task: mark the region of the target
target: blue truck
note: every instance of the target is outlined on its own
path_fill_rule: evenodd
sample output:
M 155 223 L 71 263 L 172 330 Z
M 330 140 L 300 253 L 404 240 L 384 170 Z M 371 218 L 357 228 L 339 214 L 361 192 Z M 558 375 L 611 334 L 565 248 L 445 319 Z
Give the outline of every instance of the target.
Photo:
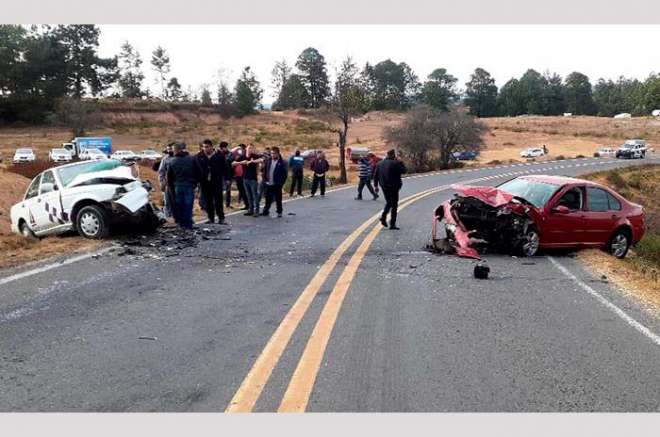
M 61 146 L 71 151 L 73 156 L 79 156 L 82 150 L 94 148 L 98 149 L 108 156 L 112 154 L 112 137 L 76 137 L 69 143 L 63 143 Z

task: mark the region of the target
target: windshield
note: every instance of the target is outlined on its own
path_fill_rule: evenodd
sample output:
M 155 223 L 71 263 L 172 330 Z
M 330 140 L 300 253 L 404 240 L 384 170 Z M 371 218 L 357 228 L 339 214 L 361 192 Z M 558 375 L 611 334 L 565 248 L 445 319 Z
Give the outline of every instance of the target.
M 81 174 L 90 173 L 114 169 L 123 165 L 121 162 L 114 160 L 102 160 L 100 161 L 88 162 L 71 166 L 67 166 L 59 168 L 57 170 L 59 177 L 63 185 L 66 186 L 77 176 Z
M 53 149 L 53 152 L 56 153 L 67 153 L 67 154 L 69 153 L 67 149 Z
M 30 149 L 19 149 L 18 148 L 17 153 L 26 154 L 32 153 L 32 150 Z
M 557 190 L 559 187 L 556 185 L 520 178 L 516 178 L 498 186 L 497 188 L 513 195 L 524 199 L 538 208 L 542 208 Z

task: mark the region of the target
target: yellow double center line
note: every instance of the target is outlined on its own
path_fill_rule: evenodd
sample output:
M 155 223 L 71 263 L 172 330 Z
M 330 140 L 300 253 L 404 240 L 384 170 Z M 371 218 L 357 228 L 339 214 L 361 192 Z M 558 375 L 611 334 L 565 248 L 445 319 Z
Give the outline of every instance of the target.
M 271 337 L 238 389 L 225 412 L 251 412 L 301 320 L 322 286 L 334 269 L 339 260 L 363 232 L 379 218 L 379 213 L 368 219 L 350 234 L 334 251 L 308 284 Z M 336 283 L 324 307 L 291 380 L 278 410 L 282 412 L 303 412 L 307 405 L 325 350 L 345 296 L 358 269 L 370 246 L 382 228 L 378 223 L 367 235 L 350 259 Z M 399 210 L 403 209 L 414 202 L 433 194 L 448 189 L 450 185 L 438 186 L 404 198 Z M 477 182 L 481 177 L 464 183 Z

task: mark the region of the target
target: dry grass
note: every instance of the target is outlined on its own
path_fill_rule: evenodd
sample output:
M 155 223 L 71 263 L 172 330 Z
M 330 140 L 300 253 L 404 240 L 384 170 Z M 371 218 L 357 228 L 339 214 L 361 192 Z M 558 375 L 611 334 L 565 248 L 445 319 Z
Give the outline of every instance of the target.
M 600 273 L 605 275 L 621 287 L 641 299 L 656 310 L 660 312 L 660 165 L 650 165 L 641 167 L 622 169 L 600 172 L 585 176 L 589 179 L 610 186 L 632 201 L 644 205 L 647 219 L 647 232 L 645 236 L 636 247 L 631 249 L 626 259 L 620 260 L 606 254 L 601 251 L 587 251 L 580 253 L 579 258 Z

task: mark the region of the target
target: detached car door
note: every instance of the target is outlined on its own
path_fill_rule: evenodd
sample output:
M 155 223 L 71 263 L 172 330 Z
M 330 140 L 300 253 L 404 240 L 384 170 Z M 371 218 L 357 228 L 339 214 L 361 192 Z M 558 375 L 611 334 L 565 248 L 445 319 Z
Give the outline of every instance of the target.
M 585 219 L 584 214 L 584 186 L 571 185 L 563 188 L 550 200 L 546 212 L 546 218 L 543 231 L 545 235 L 544 244 L 551 247 L 570 247 L 579 245 L 582 243 L 584 236 Z M 557 209 L 561 206 L 567 208 L 564 213 Z

